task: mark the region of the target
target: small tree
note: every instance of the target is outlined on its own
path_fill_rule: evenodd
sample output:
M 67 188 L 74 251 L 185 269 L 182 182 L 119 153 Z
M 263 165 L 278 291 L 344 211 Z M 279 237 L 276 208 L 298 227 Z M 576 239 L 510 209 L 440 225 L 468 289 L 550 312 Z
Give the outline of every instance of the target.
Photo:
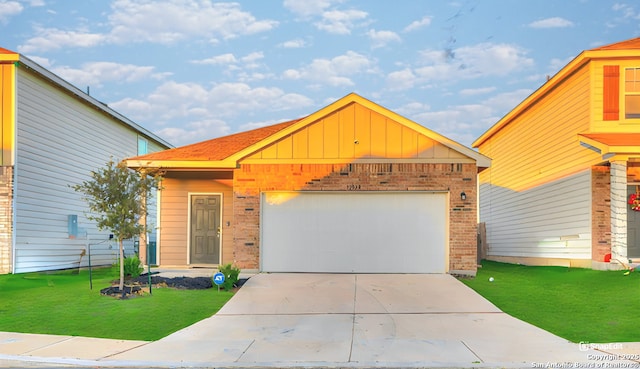
M 71 187 L 76 191 L 82 193 L 90 211 L 87 218 L 96 222 L 99 230 L 108 230 L 113 233 L 119 244 L 120 276 L 119 290 L 124 293 L 124 253 L 123 240 L 132 238 L 146 232 L 146 226 L 139 221 L 147 215 L 146 197 L 151 190 L 158 187 L 159 181 L 159 176 L 155 174 L 151 175 L 146 172 L 136 172 L 128 168 L 124 162 L 115 163 L 112 158 L 103 168 L 91 172 L 92 179 Z

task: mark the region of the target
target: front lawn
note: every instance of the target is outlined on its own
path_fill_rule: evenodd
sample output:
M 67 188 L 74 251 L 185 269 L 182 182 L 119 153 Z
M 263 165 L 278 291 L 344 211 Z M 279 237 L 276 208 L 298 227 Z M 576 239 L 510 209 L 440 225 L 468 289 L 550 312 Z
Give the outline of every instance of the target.
M 93 289 L 90 288 L 88 271 L 84 270 L 77 274 L 72 271 L 66 271 L 51 273 L 33 273 L 9 275 L 0 275 L 0 331 L 80 336 L 134 340 L 156 340 L 215 314 L 232 296 L 231 292 L 219 291 L 215 288 L 204 290 L 181 290 L 165 288 L 152 289 L 153 294 L 122 300 L 100 295 L 100 289 L 110 286 L 110 281 L 118 279 L 118 272 L 113 268 L 93 269 Z
M 586 269 L 559 267 L 535 267 L 484 261 L 475 279 L 462 279 L 464 283 L 489 300 L 506 313 L 574 342 L 634 342 L 640 340 L 638 321 L 640 313 L 640 271 L 633 272 L 628 276 L 624 276 L 622 271 L 598 271 Z M 488 281 L 490 277 L 494 278 L 493 282 Z

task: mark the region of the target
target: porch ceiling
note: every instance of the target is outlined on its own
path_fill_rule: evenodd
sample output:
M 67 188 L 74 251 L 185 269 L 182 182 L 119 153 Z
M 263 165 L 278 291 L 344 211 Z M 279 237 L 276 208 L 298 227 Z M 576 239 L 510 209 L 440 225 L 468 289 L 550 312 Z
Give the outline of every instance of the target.
M 609 158 L 615 156 L 636 156 L 640 155 L 640 133 L 585 133 L 583 134 L 578 134 L 578 137 L 580 144 L 601 154 L 605 158 Z

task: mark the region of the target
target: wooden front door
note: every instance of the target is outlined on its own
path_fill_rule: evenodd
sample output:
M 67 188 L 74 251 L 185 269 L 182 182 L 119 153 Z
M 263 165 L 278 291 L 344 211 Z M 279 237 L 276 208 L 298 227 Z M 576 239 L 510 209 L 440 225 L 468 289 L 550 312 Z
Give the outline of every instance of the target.
M 221 228 L 221 195 L 191 195 L 190 254 L 190 264 L 220 264 Z
M 636 258 L 640 257 L 640 212 L 638 211 L 631 210 L 630 206 L 627 205 L 627 256 L 630 258 Z M 631 194 L 636 193 L 636 185 L 628 186 L 627 200 Z

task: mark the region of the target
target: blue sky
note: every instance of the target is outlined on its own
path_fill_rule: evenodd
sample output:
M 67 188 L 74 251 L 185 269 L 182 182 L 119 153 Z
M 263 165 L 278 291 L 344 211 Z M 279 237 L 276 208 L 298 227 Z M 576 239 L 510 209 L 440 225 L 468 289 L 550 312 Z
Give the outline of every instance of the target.
M 21 53 L 85 91 L 89 86 L 91 95 L 172 143 L 179 146 L 308 115 L 353 91 L 466 146 L 583 50 L 640 36 L 640 3 L 629 0 L 482 0 L 474 1 L 420 0 L 270 0 L 229 2 L 196 0 L 149 1 L 145 0 L 0 0 L 0 46 Z

